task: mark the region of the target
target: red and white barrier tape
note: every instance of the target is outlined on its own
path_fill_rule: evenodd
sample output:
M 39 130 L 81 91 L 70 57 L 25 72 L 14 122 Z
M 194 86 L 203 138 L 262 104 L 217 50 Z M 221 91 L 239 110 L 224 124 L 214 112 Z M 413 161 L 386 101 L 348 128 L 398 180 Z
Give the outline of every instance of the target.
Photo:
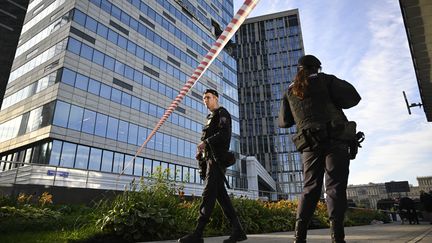
M 119 175 L 122 175 L 126 169 L 130 166 L 137 156 L 156 133 L 159 129 L 169 117 L 183 99 L 188 92 L 194 85 L 208 68 L 242 24 L 247 17 L 257 4 L 260 0 L 245 0 L 244 4 L 241 7 L 222 33 L 205 56 L 178 94 L 159 121 L 138 150 L 132 159 L 124 168 Z

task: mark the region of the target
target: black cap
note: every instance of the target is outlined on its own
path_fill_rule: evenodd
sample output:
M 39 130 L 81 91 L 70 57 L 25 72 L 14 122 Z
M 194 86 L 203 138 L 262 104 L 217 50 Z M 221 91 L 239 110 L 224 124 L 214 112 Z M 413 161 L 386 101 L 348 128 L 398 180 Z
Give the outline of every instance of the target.
M 211 93 L 212 94 L 216 96 L 217 97 L 219 97 L 218 92 L 216 90 L 212 89 L 206 89 L 203 94 Z
M 320 63 L 319 59 L 312 55 L 304 55 L 306 56 L 302 56 L 298 61 L 298 64 L 302 66 L 306 66 L 319 67 L 321 66 L 321 61 Z

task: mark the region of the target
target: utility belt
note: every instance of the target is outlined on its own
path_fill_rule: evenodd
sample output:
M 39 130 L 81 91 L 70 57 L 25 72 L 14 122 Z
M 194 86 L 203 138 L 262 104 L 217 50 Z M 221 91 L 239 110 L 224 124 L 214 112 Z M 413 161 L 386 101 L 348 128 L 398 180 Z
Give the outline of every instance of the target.
M 308 148 L 312 150 L 316 150 L 331 140 L 346 142 L 349 146 L 350 159 L 354 159 L 358 151 L 358 147 L 361 147 L 360 144 L 364 139 L 364 133 L 360 132 L 356 132 L 356 124 L 354 121 L 340 122 L 336 122 L 332 121 L 324 125 L 320 125 L 318 124 L 302 130 L 298 131 L 297 134 L 293 136 L 293 142 L 300 153 L 305 149 Z

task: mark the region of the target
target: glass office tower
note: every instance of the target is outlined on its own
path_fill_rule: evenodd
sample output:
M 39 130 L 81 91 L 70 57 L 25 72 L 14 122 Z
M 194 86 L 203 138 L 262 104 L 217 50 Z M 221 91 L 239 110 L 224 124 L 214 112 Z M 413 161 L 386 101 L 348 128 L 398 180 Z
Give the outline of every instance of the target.
M 285 129 L 279 129 L 277 121 L 281 98 L 296 74 L 297 61 L 304 53 L 298 10 L 291 10 L 247 19 L 236 34 L 237 50 L 239 95 L 240 108 L 241 140 L 242 153 L 255 156 L 271 175 L 278 184 L 279 198 L 297 198 L 302 191 L 302 165 L 299 154 L 296 150 L 291 140 L 291 136 L 295 133 L 295 128 Z
M 155 174 L 157 166 L 169 170 L 168 179 L 175 181 L 185 181 L 190 184 L 202 184 L 194 157 L 207 111 L 202 102 L 202 93 L 207 87 L 219 90 L 221 104 L 229 110 L 233 118 L 233 136 L 231 149 L 240 152 L 236 61 L 224 50 L 212 65 L 133 163 L 129 164 L 135 153 L 214 42 L 233 16 L 233 4 L 231 0 L 154 0 L 150 1 L 138 0 L 113 1 L 109 0 L 34 0 L 29 3 L 0 115 L 0 171 L 5 172 L 33 164 L 43 164 L 60 168 L 73 168 L 77 171 L 88 171 L 117 174 L 123 171 L 127 175 L 140 177 Z M 238 164 L 228 171 L 228 180 L 234 188 L 245 188 L 245 175 L 241 174 Z M 14 165 L 11 161 L 26 163 Z M 48 170 L 44 176 L 52 176 Z M 64 186 L 74 186 L 71 182 Z

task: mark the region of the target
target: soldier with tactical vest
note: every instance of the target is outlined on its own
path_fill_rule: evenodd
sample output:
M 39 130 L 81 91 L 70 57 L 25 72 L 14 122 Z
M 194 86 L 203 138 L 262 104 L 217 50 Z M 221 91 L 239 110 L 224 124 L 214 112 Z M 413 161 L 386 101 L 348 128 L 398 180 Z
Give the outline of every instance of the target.
M 357 91 L 351 84 L 332 75 L 321 73 L 321 63 L 314 55 L 305 55 L 299 59 L 298 70 L 295 79 L 283 96 L 279 114 L 279 127 L 286 128 L 296 125 L 297 133 L 293 137 L 293 141 L 301 155 L 303 166 L 304 188 L 298 204 L 295 228 L 295 243 L 301 243 L 306 242 L 307 230 L 308 226 L 320 197 L 324 175 L 327 206 L 330 222 L 332 242 L 345 242 L 345 238 L 343 222 L 347 204 L 346 190 L 348 179 L 350 159 L 354 158 L 357 151 L 356 123 L 348 121 L 342 109 L 348 109 L 358 104 L 361 98 Z
M 231 117 L 228 111 L 218 103 L 218 91 L 211 89 L 207 89 L 203 95 L 203 101 L 205 105 L 211 112 L 207 117 L 207 122 L 203 129 L 203 133 L 201 138 L 201 142 L 197 145 L 197 153 L 196 157 L 199 162 L 201 179 L 205 180 L 205 187 L 202 196 L 202 202 L 200 206 L 200 214 L 196 228 L 194 232 L 179 239 L 178 242 L 185 243 L 203 243 L 203 232 L 206 225 L 208 223 L 216 202 L 218 201 L 225 215 L 230 221 L 232 228 L 232 232 L 229 238 L 223 241 L 225 243 L 233 243 L 248 239 L 240 223 L 224 184 L 226 182 L 225 171 L 226 164 L 227 156 L 231 138 Z

